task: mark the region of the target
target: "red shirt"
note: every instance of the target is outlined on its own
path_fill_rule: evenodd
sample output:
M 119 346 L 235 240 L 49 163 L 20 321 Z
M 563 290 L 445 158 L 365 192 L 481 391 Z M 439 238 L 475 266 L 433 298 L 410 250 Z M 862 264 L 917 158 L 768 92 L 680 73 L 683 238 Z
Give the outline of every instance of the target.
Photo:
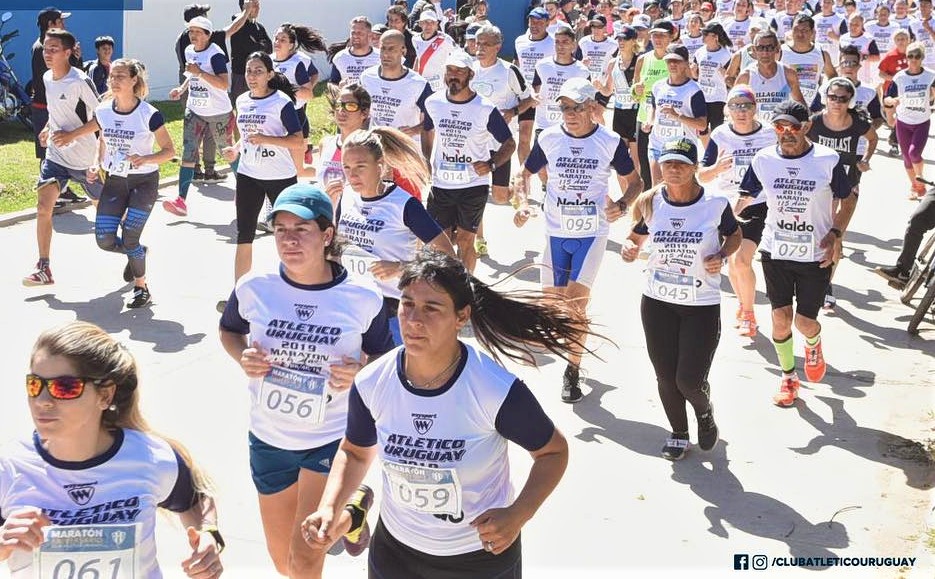
M 908 61 L 905 53 L 900 52 L 894 47 L 884 55 L 880 62 L 878 67 L 879 71 L 892 76 L 900 71 L 908 68 Z M 882 89 L 884 96 L 889 86 L 892 81 L 888 80 L 884 82 Z

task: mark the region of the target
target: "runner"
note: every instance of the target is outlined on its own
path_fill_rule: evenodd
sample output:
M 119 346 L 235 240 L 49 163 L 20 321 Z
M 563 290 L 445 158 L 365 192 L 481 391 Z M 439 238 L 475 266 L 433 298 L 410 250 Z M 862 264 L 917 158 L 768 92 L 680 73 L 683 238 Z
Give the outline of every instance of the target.
M 651 30 L 650 35 L 653 50 L 648 50 L 638 57 L 634 76 L 637 80 L 632 89 L 633 94 L 640 104 L 637 116 L 638 125 L 637 136 L 638 164 L 640 168 L 641 178 L 644 184 L 651 184 L 653 177 L 650 165 L 649 152 L 649 135 L 650 129 L 646 125 L 649 120 L 651 107 L 648 100 L 656 83 L 668 77 L 668 68 L 664 58 L 674 35 L 674 26 L 663 21 Z
M 351 245 L 343 250 L 342 262 L 352 275 L 366 275 L 375 280 L 383 295 L 383 307 L 395 345 L 402 345 L 397 313 L 400 294 L 397 284 L 403 266 L 414 257 L 420 244 L 425 244 L 451 255 L 455 253 L 448 237 L 419 201 L 394 183 L 382 179 L 390 166 L 397 168 L 401 175 L 422 189 L 428 184 L 430 177 L 424 158 L 415 143 L 400 131 L 385 126 L 373 129 L 354 131 L 342 145 L 342 160 L 349 187 L 344 190 L 337 211 L 337 230 L 340 237 Z
M 725 82 L 729 88 L 737 84 L 737 77 L 741 71 L 746 69 L 756 62 L 754 40 L 759 31 L 768 30 L 768 23 L 761 18 L 751 18 L 747 40 L 743 46 L 734 52 L 732 56 L 725 75 Z
M 578 41 L 578 52 L 575 56 L 587 67 L 591 78 L 596 80 L 601 78 L 609 61 L 617 51 L 617 44 L 608 36 L 605 22 L 601 19 L 595 18 L 588 22 L 590 34 L 583 37 Z
M 794 404 L 800 384 L 795 368 L 792 332 L 793 324 L 805 337 L 805 378 L 811 382 L 820 382 L 825 375 L 826 365 L 822 351 L 821 326 L 816 319 L 831 277 L 831 266 L 841 258 L 841 240 L 856 206 L 856 199 L 838 154 L 826 146 L 811 143 L 806 136 L 810 128 L 808 108 L 796 101 L 785 101 L 775 108 L 771 122 L 778 135 L 779 145 L 761 150 L 755 156 L 740 186 L 741 195 L 756 197 L 762 194 L 766 196 L 767 214 L 760 250 L 768 298 L 772 308 L 772 337 L 782 372 L 779 393 L 772 398 L 775 404 L 786 408 Z
M 419 16 L 419 23 L 422 30 L 420 35 L 414 36 L 413 41 L 416 51 L 415 71 L 427 80 L 433 91 L 440 91 L 444 85 L 443 79 L 445 71 L 445 63 L 449 54 L 457 48 L 453 39 L 441 30 L 437 13 L 433 10 L 426 10 Z
M 535 8 L 528 14 L 528 32 L 518 37 L 515 41 L 516 64 L 520 67 L 527 85 L 532 86 L 535 76 L 535 67 L 540 60 L 555 54 L 555 48 L 554 39 L 546 32 L 546 25 L 548 18 L 547 12 L 541 8 Z M 517 156 L 520 164 L 525 163 L 531 149 L 534 120 L 536 116 L 536 108 L 535 103 L 518 116 L 519 128 L 519 136 Z
M 99 327 L 79 320 L 41 333 L 33 347 L 26 382 L 27 399 L 35 430 L 30 437 L 7 445 L 0 457 L 0 561 L 6 560 L 14 576 L 55 576 L 47 569 L 81 569 L 87 578 L 130 569 L 134 577 L 162 577 L 156 555 L 155 529 L 158 508 L 176 513 L 185 529 L 192 554 L 180 564 L 187 577 L 214 579 L 224 571 L 219 555 L 224 547 L 209 481 L 182 445 L 151 432 L 139 409 L 139 376 L 136 362 L 128 350 Z M 101 560 L 101 541 L 95 537 L 103 537 L 109 552 L 107 563 Z
M 745 46 L 749 43 L 749 29 L 753 19 L 750 17 L 752 0 L 735 0 L 733 10 L 733 17 L 724 21 L 724 28 L 728 37 L 731 41 L 732 51 L 736 51 Z
M 98 166 L 106 172 L 101 199 L 97 206 L 95 233 L 98 246 L 102 249 L 127 255 L 128 262 L 123 272 L 123 281 L 134 282 L 133 299 L 125 305 L 133 310 L 151 304 L 151 296 L 146 280 L 146 249 L 140 242 L 142 233 L 158 197 L 159 165 L 171 160 L 175 154 L 173 142 L 165 126 L 165 120 L 161 112 L 144 100 L 148 94 L 147 76 L 144 65 L 135 59 L 119 59 L 111 64 L 108 84 L 110 89 L 94 115 L 101 134 L 99 157 L 87 176 L 92 181 L 98 178 Z M 153 152 L 155 142 L 159 151 Z
M 711 131 L 723 124 L 725 115 L 724 110 L 728 89 L 726 85 L 726 70 L 731 60 L 731 42 L 723 28 L 719 23 L 713 22 L 705 26 L 702 32 L 705 44 L 696 51 L 691 60 L 691 74 L 701 87 L 706 105 L 706 113 L 707 125 L 699 134 L 703 144 L 707 145 Z
M 776 132 L 756 120 L 756 97 L 751 87 L 744 85 L 735 85 L 728 94 L 727 103 L 729 122 L 713 131 L 704 155 L 698 175 L 699 181 L 703 184 L 715 182 L 718 192 L 725 194 L 737 208 L 740 184 L 755 154 L 762 149 L 773 146 L 777 143 Z M 761 239 L 767 210 L 765 199 L 761 196 L 736 213 L 743 238 L 738 250 L 729 256 L 729 279 L 738 303 L 735 319 L 740 335 L 752 338 L 756 336 L 757 326 L 754 309 L 755 299 L 756 276 L 752 264 L 756 249 Z
M 815 22 L 808 14 L 800 13 L 794 20 L 791 28 L 792 44 L 782 44 L 780 62 L 793 70 L 798 81 L 804 104 L 812 103 L 822 82 L 822 74 L 829 79 L 837 75 L 830 57 L 826 52 L 813 42 L 815 35 Z
M 593 120 L 594 109 L 600 108 L 596 101 L 596 90 L 586 79 L 577 78 L 566 81 L 557 97 L 563 118 L 562 124 L 546 129 L 540 134 L 523 170 L 514 223 L 521 228 L 531 215 L 528 203 L 529 178 L 544 169 L 548 171 L 549 178 L 543 205 L 546 216 L 546 245 L 543 255 L 543 266 L 540 271 L 543 291 L 572 307 L 584 320 L 591 292 L 607 245 L 610 223 L 617 220 L 642 190 L 642 183 L 631 159 L 625 141 Z M 586 334 L 578 338 L 582 347 L 573 349 L 563 376 L 562 401 L 573 404 L 582 398 L 579 370 Z M 612 169 L 615 173 L 623 196 L 617 203 L 610 198 L 607 188 Z
M 292 577 L 320 577 L 325 554 L 306 548 L 298 524 L 317 508 L 347 419 L 348 388 L 365 363 L 393 348 L 382 306 L 382 296 L 372 280 L 349 274 L 340 264 L 332 260 L 334 231 L 332 206 L 325 193 L 313 185 L 299 184 L 287 188 L 278 196 L 272 213 L 277 249 L 281 262 L 274 268 L 258 268 L 239 279 L 220 321 L 220 338 L 226 352 L 239 363 L 248 378 L 252 404 L 250 415 L 250 462 L 268 549 L 278 573 Z M 373 499 L 372 491 L 363 486 L 338 520 L 349 528 L 353 518 L 354 527 L 345 538 L 345 546 L 353 556 L 363 551 L 370 537 L 365 515 Z
M 814 42 L 823 50 L 828 54 L 833 64 L 837 64 L 839 60 L 839 46 L 838 42 L 845 19 L 834 11 L 834 0 L 821 0 L 820 5 L 820 12 L 813 16 L 815 35 Z
M 546 349 L 566 358 L 584 323 L 558 307 L 496 292 L 469 274 L 461 263 L 443 254 L 424 250 L 404 269 L 400 283 L 403 294 L 400 311 L 404 346 L 358 375 L 352 390 L 347 430 L 335 460 L 334 476 L 318 510 L 301 524 L 308 545 L 323 552 L 346 527 L 339 508 L 363 478 L 374 459 L 379 458 L 383 473 L 383 500 L 368 559 L 369 576 L 387 579 L 472 579 L 480 577 L 520 577 L 522 573 L 520 533 L 524 523 L 532 518 L 560 481 L 567 463 L 567 443 L 525 384 L 496 361 L 501 355 L 521 361 L 532 359 L 531 348 Z M 522 490 L 514 497 L 507 453 L 509 440 L 529 451 L 533 464 Z M 471 321 L 480 343 L 491 349 L 495 359 L 458 340 L 458 331 Z M 427 505 L 412 497 L 423 495 L 435 497 Z
M 272 203 L 283 190 L 297 182 L 297 172 L 292 156 L 293 151 L 305 151 L 301 122 L 295 110 L 295 93 L 291 82 L 281 73 L 276 71 L 269 55 L 256 51 L 248 56 L 245 68 L 248 90 L 236 100 L 236 121 L 241 140 L 221 152 L 236 169 L 235 203 L 236 207 L 237 242 L 234 264 L 234 277 L 235 283 L 252 268 L 252 245 L 255 238 L 257 222 L 265 199 Z
M 713 414 L 708 376 L 720 335 L 720 272 L 725 259 L 736 251 L 741 241 L 741 234 L 727 198 L 706 192 L 696 179 L 697 151 L 695 140 L 682 137 L 665 143 L 659 158 L 663 175 L 661 185 L 642 193 L 635 203 L 633 213 L 634 225 L 621 251 L 622 259 L 629 264 L 637 259 L 641 246 L 647 239 L 651 240 L 647 277 L 640 308 L 648 353 L 656 373 L 659 394 L 671 427 L 671 432 L 662 449 L 662 457 L 673 461 L 682 459 L 689 447 L 688 423 L 686 401 L 693 407 L 698 425 L 697 441 L 700 450 L 709 451 L 716 445 L 719 435 Z
M 841 35 L 840 42 L 841 47 L 852 45 L 856 46 L 860 49 L 862 60 L 859 76 L 862 83 L 875 87 L 879 83 L 878 68 L 880 57 L 880 50 L 877 46 L 876 42 L 869 34 L 865 34 L 863 17 L 857 13 L 849 17 L 848 24 L 849 33 Z
M 613 131 L 623 139 L 627 144 L 631 159 L 636 164 L 638 163 L 637 138 L 637 103 L 632 90 L 638 56 L 637 34 L 634 28 L 625 25 L 621 27 L 615 35 L 618 46 L 617 56 L 609 63 L 602 77 L 604 81 L 599 88 L 600 92 L 607 96 L 613 95 L 614 110 L 612 124 Z
M 886 4 L 881 4 L 876 9 L 876 20 L 869 21 L 866 25 L 865 30 L 874 40 L 881 54 L 885 54 L 893 48 L 893 33 L 901 29 L 899 25 L 890 20 L 890 9 Z
M 338 130 L 338 134 L 324 136 L 320 144 L 320 151 L 316 168 L 316 178 L 325 189 L 333 206 L 337 206 L 339 202 L 346 183 L 341 154 L 343 142 L 354 132 L 365 127 L 368 121 L 371 108 L 371 96 L 361 85 L 352 83 L 344 86 L 328 98 L 332 104 L 332 115 Z
M 932 14 L 932 0 L 918 0 L 918 12 L 915 18 L 910 21 L 910 30 L 913 34 L 916 42 L 921 42 L 924 46 L 925 59 L 923 63 L 926 68 L 931 69 L 935 69 L 935 18 Z
M 477 33 L 477 59 L 473 64 L 474 77 L 471 83 L 472 89 L 492 102 L 502 114 L 507 125 L 512 127 L 512 119 L 517 119 L 534 104 L 535 100 L 530 89 L 518 67 L 497 57 L 504 41 L 500 28 L 488 24 L 480 28 Z M 492 174 L 491 196 L 495 204 L 504 205 L 510 201 L 511 193 L 510 183 L 512 172 L 512 159 L 510 158 Z M 487 240 L 483 236 L 483 221 L 478 229 L 475 241 L 475 250 L 478 257 L 488 256 Z
M 856 97 L 857 89 L 851 81 L 844 77 L 835 77 L 822 88 L 821 98 L 826 110 L 813 116 L 808 136 L 811 141 L 829 147 L 837 152 L 848 176 L 855 200 L 859 197 L 859 184 L 862 173 L 870 170 L 870 162 L 875 151 L 878 139 L 869 114 L 865 108 L 858 107 Z M 823 309 L 833 311 L 836 302 L 830 282 L 824 298 Z M 831 274 L 832 280 L 838 264 L 833 264 Z
M 923 67 L 926 49 L 922 42 L 914 42 L 907 47 L 906 56 L 909 68 L 896 73 L 884 99 L 884 109 L 892 124 L 895 124 L 898 140 L 901 149 L 904 167 L 911 186 L 910 200 L 920 200 L 925 194 L 925 185 L 915 180 L 916 176 L 923 176 L 923 152 L 927 143 L 930 125 L 931 111 L 931 104 L 935 94 L 933 87 L 935 80 L 935 71 Z
M 537 107 L 535 115 L 535 131 L 537 135 L 544 129 L 559 124 L 562 120 L 562 115 L 556 100 L 560 90 L 566 81 L 572 78 L 590 78 L 588 68 L 580 61 L 575 58 L 577 46 L 574 33 L 570 28 L 563 27 L 554 34 L 555 51 L 553 56 L 544 58 L 535 65 L 535 75 L 532 85 L 538 101 L 543 106 Z
M 910 15 L 907 0 L 896 0 L 893 4 L 893 15 L 892 20 L 904 30 L 910 30 L 913 23 L 916 22 L 916 18 Z
M 407 28 L 408 23 L 406 9 L 404 6 L 394 5 L 388 8 L 386 14 L 386 19 L 389 29 L 397 30 L 405 36 L 405 53 L 403 65 L 412 69 L 415 65 L 415 57 L 416 53 L 413 41 L 414 33 Z
M 802 11 L 805 3 L 804 0 L 786 0 L 784 10 L 780 10 L 775 13 L 770 23 L 771 28 L 775 31 L 778 38 L 785 39 L 787 32 L 791 31 L 794 25 L 795 18 L 800 14 L 807 15 Z
M 896 73 L 909 67 L 906 51 L 910 41 L 910 34 L 908 30 L 901 28 L 893 33 L 893 48 L 882 57 L 879 66 L 879 76 L 882 81 L 880 88 L 880 100 L 886 95 Z M 899 156 L 899 151 L 895 128 L 887 119 L 887 124 L 891 131 L 888 140 L 890 147 L 889 155 L 894 156 Z M 856 73 L 852 78 L 850 75 L 844 74 L 853 80 L 856 78 Z M 859 58 L 856 66 L 859 67 Z
M 700 14 L 696 12 L 691 12 L 687 18 L 687 29 L 680 33 L 677 32 L 672 36 L 687 49 L 690 55 L 694 55 L 695 52 L 704 45 L 704 35 L 702 31 L 706 24 Z
M 40 129 L 39 138 L 40 145 L 47 148 L 41 163 L 37 188 L 37 203 L 36 228 L 39 259 L 34 272 L 22 279 L 24 286 L 50 285 L 54 283 L 50 266 L 50 256 L 52 236 L 52 215 L 56 200 L 69 180 L 80 184 L 92 199 L 98 200 L 101 190 L 101 183 L 88 179 L 87 172 L 94 164 L 97 141 L 93 133 L 97 127 L 93 114 L 99 103 L 98 95 L 87 75 L 69 62 L 75 47 L 75 37 L 63 29 L 49 29 L 41 48 L 48 70 L 41 76 L 48 102 L 48 122 Z
M 643 125 L 642 130 L 649 132 L 649 157 L 654 186 L 661 181 L 661 173 L 658 158 L 666 142 L 684 136 L 694 140 L 694 134 L 707 128 L 706 105 L 701 87 L 689 77 L 688 52 L 684 46 L 675 44 L 668 47 L 664 59 L 668 69 L 668 78 L 654 84 L 649 100 L 650 108 L 649 120 Z
M 188 90 L 183 127 L 183 151 L 178 184 L 178 196 L 173 200 L 163 200 L 163 208 L 170 213 L 183 217 L 188 213 L 187 198 L 194 174 L 196 152 L 201 136 L 210 131 L 217 145 L 222 149 L 231 146 L 233 135 L 233 116 L 231 103 L 227 93 L 228 83 L 228 58 L 217 45 L 209 43 L 213 27 L 211 21 L 204 17 L 197 17 L 188 22 L 190 44 L 185 50 L 187 79 L 180 86 L 170 91 L 169 96 L 171 100 L 178 100 L 181 94 Z M 236 171 L 236 166 L 232 164 L 232 170 Z
M 756 63 L 743 71 L 737 76 L 736 83 L 751 86 L 754 90 L 756 97 L 758 118 L 765 122 L 771 122 L 772 112 L 777 105 L 789 98 L 804 104 L 804 98 L 799 87 L 799 82 L 794 70 L 790 67 L 777 61 L 776 54 L 780 47 L 776 34 L 771 31 L 761 31 L 755 37 L 753 46 Z
M 515 141 L 502 115 L 493 103 L 477 94 L 469 85 L 473 77 L 472 60 L 464 51 L 451 52 L 446 63 L 445 81 L 448 91 L 435 93 L 426 100 L 427 115 L 436 131 L 431 157 L 432 187 L 427 203 L 428 212 L 449 235 L 468 271 L 473 271 L 476 261 L 474 237 L 483 216 L 489 191 L 490 174 L 506 162 L 515 150 Z M 501 144 L 494 154 L 490 154 L 491 139 Z
M 373 24 L 364 16 L 356 16 L 350 22 L 350 29 L 348 46 L 335 54 L 331 62 L 332 68 L 329 83 L 341 86 L 358 82 L 360 74 L 365 70 L 380 63 L 379 52 L 371 46 L 370 39 Z

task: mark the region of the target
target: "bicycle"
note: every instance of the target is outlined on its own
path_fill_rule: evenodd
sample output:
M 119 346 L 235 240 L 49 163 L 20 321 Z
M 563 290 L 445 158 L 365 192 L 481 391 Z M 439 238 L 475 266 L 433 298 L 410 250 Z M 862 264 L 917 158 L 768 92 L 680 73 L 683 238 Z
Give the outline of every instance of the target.
M 919 289 L 924 286 L 926 290 L 919 303 L 915 306 L 915 311 L 909 323 L 907 331 L 913 335 L 918 333 L 918 327 L 929 312 L 935 313 L 933 306 L 935 302 L 935 231 L 930 234 L 915 258 L 909 279 L 899 299 L 908 306 L 912 298 Z M 920 177 L 915 177 L 918 181 L 935 188 L 935 183 Z

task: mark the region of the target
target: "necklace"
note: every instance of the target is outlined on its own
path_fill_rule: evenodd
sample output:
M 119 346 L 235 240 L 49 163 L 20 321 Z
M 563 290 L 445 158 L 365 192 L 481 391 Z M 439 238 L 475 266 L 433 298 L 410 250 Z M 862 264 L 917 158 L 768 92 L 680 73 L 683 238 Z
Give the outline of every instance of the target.
M 416 389 L 427 389 L 431 387 L 457 365 L 461 359 L 461 355 L 459 350 L 458 354 L 450 364 L 441 372 L 430 380 L 422 384 L 421 386 L 417 385 L 409 379 L 407 371 L 406 380 L 409 386 Z

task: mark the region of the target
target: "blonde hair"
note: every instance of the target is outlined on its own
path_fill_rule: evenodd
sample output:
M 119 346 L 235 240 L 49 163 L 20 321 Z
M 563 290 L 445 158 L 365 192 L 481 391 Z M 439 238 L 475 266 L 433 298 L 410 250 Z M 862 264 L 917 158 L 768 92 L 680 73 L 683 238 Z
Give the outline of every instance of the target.
M 129 58 L 121 58 L 111 62 L 111 72 L 114 68 L 123 67 L 127 68 L 131 78 L 133 78 L 137 80 L 133 90 L 135 96 L 142 100 L 148 96 L 149 92 L 147 79 L 148 77 L 145 67 L 140 60 Z M 102 100 L 113 98 L 113 94 L 110 89 L 102 96 Z
M 359 147 L 365 148 L 378 161 L 385 158 L 389 166 L 397 170 L 403 178 L 413 182 L 421 191 L 429 184 L 430 176 L 429 169 L 419 148 L 413 139 L 398 129 L 387 127 L 377 127 L 372 129 L 359 129 L 350 134 L 342 144 L 342 150 L 346 151 L 350 148 Z
M 653 212 L 653 202 L 655 197 L 661 190 L 663 184 L 661 183 L 641 193 L 632 204 L 631 214 L 633 222 L 635 225 L 641 221 L 647 222 L 652 218 Z
M 128 349 L 99 327 L 88 322 L 77 321 L 44 331 L 37 339 L 29 361 L 34 361 L 37 354 L 43 352 L 50 356 L 60 356 L 66 358 L 79 376 L 103 381 L 94 386 L 100 388 L 114 387 L 114 394 L 111 402 L 113 410 L 109 409 L 102 411 L 100 427 L 105 430 L 128 429 L 139 431 L 165 440 L 190 468 L 196 495 L 209 496 L 213 493 L 213 484 L 204 472 L 194 463 L 188 450 L 179 442 L 154 432 L 143 417 L 139 407 L 139 375 L 136 361 Z

